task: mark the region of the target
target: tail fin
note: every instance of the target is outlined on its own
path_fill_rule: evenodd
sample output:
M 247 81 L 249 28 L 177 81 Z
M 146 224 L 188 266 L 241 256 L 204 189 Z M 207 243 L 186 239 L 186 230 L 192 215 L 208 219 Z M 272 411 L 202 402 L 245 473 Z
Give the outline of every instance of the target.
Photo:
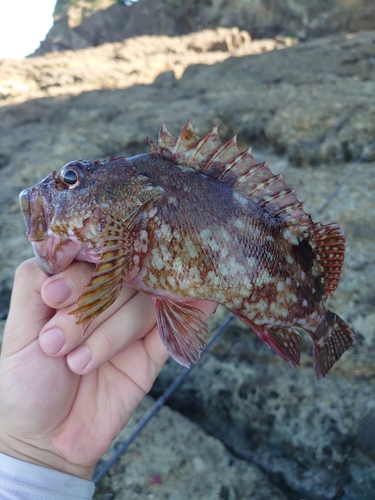
M 313 356 L 314 368 L 317 379 L 322 380 L 333 365 L 350 346 L 354 344 L 356 339 L 354 331 L 337 315 L 330 311 L 328 311 L 324 325 L 324 332 L 318 340 L 314 340 L 313 347 Z

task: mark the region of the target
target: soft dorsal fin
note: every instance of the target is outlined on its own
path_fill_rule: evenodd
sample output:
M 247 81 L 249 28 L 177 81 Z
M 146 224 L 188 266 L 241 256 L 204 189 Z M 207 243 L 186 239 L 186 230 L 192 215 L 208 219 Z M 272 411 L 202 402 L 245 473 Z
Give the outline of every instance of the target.
M 317 270 L 323 293 L 323 299 L 328 300 L 336 289 L 339 283 L 341 271 L 344 262 L 345 244 L 345 239 L 342 230 L 338 224 L 334 223 L 323 225 L 316 223 L 309 228 L 309 243 L 313 250 L 315 256 L 314 265 Z
M 238 149 L 236 136 L 224 143 L 219 138 L 217 125 L 201 137 L 195 133 L 191 120 L 189 120 L 178 135 L 174 137 L 168 131 L 164 122 L 160 128 L 158 141 L 154 142 L 148 137 L 151 154 L 202 173 L 210 177 L 229 184 L 237 191 L 274 214 L 282 216 L 286 223 L 307 226 L 312 222 L 310 216 L 304 212 L 302 203 L 296 198 L 293 189 L 288 188 L 283 179 L 282 175 L 275 175 L 270 171 L 267 162 L 257 163 L 251 152 L 251 147 L 243 152 Z

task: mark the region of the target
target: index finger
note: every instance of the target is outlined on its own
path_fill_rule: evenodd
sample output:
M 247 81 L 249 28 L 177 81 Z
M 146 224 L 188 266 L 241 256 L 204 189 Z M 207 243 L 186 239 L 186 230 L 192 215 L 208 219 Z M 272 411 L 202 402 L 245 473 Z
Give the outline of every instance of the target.
M 16 270 L 15 275 L 9 313 L 4 332 L 4 336 L 2 350 L 2 357 L 7 357 L 23 349 L 39 336 L 39 332 L 44 325 L 54 314 L 55 310 L 44 303 L 41 296 L 41 289 L 47 277 L 39 268 L 36 263 L 36 259 L 32 258 L 22 263 Z

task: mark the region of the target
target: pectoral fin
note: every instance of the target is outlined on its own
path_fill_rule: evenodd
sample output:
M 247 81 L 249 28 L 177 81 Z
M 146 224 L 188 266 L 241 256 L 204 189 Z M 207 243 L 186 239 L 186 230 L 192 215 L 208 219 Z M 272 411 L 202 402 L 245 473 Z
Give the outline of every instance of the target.
M 177 302 L 167 298 L 163 298 L 152 296 L 155 310 L 157 323 L 161 339 L 166 348 L 173 359 L 184 366 L 188 367 L 198 361 L 201 353 L 205 346 L 209 335 L 209 328 L 204 313 L 200 310 L 186 303 Z
M 69 314 L 77 315 L 77 324 L 84 324 L 84 334 L 91 322 L 111 305 L 116 299 L 120 293 L 124 277 L 130 272 L 133 261 L 132 257 L 133 253 L 129 231 L 121 222 L 109 219 L 103 229 L 102 237 L 100 241 L 102 252 L 101 258 L 97 265 L 89 282 L 86 286 L 83 294 L 77 299 L 77 308 Z

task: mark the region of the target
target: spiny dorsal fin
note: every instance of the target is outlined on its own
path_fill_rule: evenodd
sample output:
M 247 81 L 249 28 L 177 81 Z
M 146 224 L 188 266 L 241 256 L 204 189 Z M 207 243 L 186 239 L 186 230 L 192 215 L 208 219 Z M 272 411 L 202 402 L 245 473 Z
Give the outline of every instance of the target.
M 219 138 L 217 125 L 201 137 L 195 133 L 191 120 L 189 120 L 177 137 L 173 137 L 168 131 L 164 122 L 160 128 L 158 141 L 154 142 L 148 137 L 151 154 L 203 173 L 212 178 L 219 180 L 228 184 L 253 202 L 259 204 L 276 215 L 281 215 L 287 223 L 302 226 L 308 226 L 312 222 L 310 216 L 304 212 L 302 203 L 295 197 L 294 190 L 287 187 L 281 175 L 275 175 L 270 171 L 267 162 L 257 163 L 251 152 L 251 147 L 243 152 L 238 149 L 236 136 L 224 143 Z

